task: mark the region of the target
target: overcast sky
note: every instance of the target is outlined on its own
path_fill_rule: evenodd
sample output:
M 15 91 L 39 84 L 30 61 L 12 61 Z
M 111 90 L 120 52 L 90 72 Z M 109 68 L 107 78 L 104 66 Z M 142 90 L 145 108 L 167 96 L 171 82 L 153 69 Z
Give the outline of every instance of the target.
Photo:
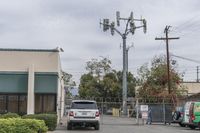
M 128 17 L 132 10 L 135 18 L 141 18 L 141 16 L 147 20 L 147 34 L 144 34 L 142 29 L 137 29 L 134 36 L 129 35 L 127 41 L 127 45 L 134 44 L 134 47 L 129 50 L 129 70 L 136 75 L 137 69 L 146 62 L 150 62 L 155 55 L 165 54 L 165 41 L 155 41 L 155 37 L 159 37 L 164 36 L 163 31 L 166 25 L 172 26 L 169 36 L 172 37 L 180 37 L 179 40 L 170 41 L 170 53 L 195 60 L 200 61 L 200 36 L 200 0 L 5 0 L 0 0 L 0 47 L 5 48 L 24 48 L 47 49 L 57 48 L 57 46 L 61 47 L 65 50 L 61 54 L 62 66 L 63 70 L 73 75 L 75 80 L 78 82 L 80 77 L 85 71 L 86 62 L 93 58 L 101 59 L 101 56 L 111 59 L 113 67 L 118 70 L 122 70 L 122 49 L 120 49 L 120 44 L 122 41 L 119 35 L 111 36 L 110 32 L 103 32 L 99 25 L 99 20 L 103 18 L 108 18 L 111 20 L 115 20 L 115 11 L 121 11 L 121 17 Z M 185 72 L 184 80 L 194 81 L 196 78 L 196 66 L 200 64 L 178 58 L 172 58 L 177 60 L 179 65 L 178 72 Z M 122 25 L 124 24 L 122 20 Z

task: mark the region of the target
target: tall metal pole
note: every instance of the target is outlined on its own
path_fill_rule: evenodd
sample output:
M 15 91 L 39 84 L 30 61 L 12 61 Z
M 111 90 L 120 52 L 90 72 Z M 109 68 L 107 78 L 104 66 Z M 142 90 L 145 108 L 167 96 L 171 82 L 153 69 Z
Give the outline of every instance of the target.
M 126 49 L 126 34 L 123 34 L 122 38 L 123 40 L 123 81 L 122 85 L 123 89 L 123 115 L 126 115 L 127 113 L 127 63 L 126 58 L 127 54 Z
M 147 30 L 146 24 L 146 20 L 144 19 L 134 19 L 133 16 L 133 12 L 131 12 L 130 17 L 126 18 L 122 18 L 120 17 L 120 13 L 118 10 L 116 13 L 117 26 L 120 26 L 120 20 L 126 21 L 126 27 L 124 32 L 122 33 L 116 28 L 115 27 L 115 22 L 113 22 L 109 23 L 109 19 L 103 19 L 103 22 L 100 21 L 100 25 L 103 25 L 103 31 L 106 31 L 110 29 L 112 35 L 114 35 L 115 32 L 119 34 L 122 38 L 123 42 L 123 68 L 122 72 L 123 74 L 122 89 L 123 87 L 122 94 L 122 98 L 123 100 L 122 105 L 123 115 L 127 115 L 127 80 L 128 62 L 128 54 L 126 44 L 126 39 L 129 33 L 133 33 L 131 34 L 134 35 L 136 29 L 139 28 L 143 28 L 144 33 L 146 33 L 146 28 Z M 142 24 L 140 26 L 136 26 L 135 23 L 135 21 L 140 21 Z

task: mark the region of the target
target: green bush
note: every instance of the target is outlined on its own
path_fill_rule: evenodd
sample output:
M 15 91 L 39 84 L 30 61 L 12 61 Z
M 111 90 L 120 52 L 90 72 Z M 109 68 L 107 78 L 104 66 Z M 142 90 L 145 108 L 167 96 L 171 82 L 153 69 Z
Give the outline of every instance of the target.
M 57 115 L 55 114 L 35 114 L 31 115 L 25 115 L 21 118 L 28 119 L 26 118 L 31 119 L 45 120 L 44 121 L 49 130 L 51 131 L 55 130 L 55 129 L 57 125 Z
M 18 114 L 14 113 L 5 113 L 7 114 L 0 115 L 0 118 L 5 118 L 3 119 L 10 118 L 19 118 L 20 116 Z
M 45 125 L 44 121 L 40 120 L 30 119 L 12 118 L 7 118 L 9 119 L 0 119 L 0 133 L 38 133 L 39 130 L 42 133 L 46 133 L 48 129 Z

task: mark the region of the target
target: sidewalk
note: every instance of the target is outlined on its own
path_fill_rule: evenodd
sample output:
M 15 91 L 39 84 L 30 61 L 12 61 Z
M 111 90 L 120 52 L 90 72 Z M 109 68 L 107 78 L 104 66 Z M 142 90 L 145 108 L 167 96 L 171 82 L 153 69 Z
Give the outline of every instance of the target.
M 61 123 L 57 125 L 56 130 L 67 130 L 67 117 L 65 116 L 63 116 L 60 122 Z M 49 131 L 46 133 L 53 133 L 55 131 Z
M 58 124 L 56 130 L 67 130 L 67 118 L 68 117 L 64 116 L 61 118 L 60 124 Z

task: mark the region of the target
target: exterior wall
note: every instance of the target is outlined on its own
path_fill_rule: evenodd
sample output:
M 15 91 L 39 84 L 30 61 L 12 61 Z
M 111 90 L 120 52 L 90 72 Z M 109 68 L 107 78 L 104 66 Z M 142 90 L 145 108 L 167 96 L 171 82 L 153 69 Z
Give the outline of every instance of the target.
M 0 51 L 0 60 L 2 65 L 0 65 L 0 71 L 25 71 L 27 72 L 30 65 L 34 64 L 34 71 L 37 72 L 59 72 L 60 69 L 58 64 L 59 64 L 58 60 L 59 54 L 59 52 L 42 52 L 32 51 L 34 52 L 26 51 Z
M 34 114 L 35 108 L 35 88 L 34 90 L 35 82 L 35 76 L 34 69 L 34 65 L 30 65 L 28 75 L 28 90 L 27 97 L 28 95 L 27 104 L 27 114 Z
M 27 109 L 27 113 L 34 113 L 34 99 L 30 97 L 34 97 L 34 94 L 45 93 L 51 93 L 56 94 L 57 92 L 57 106 L 56 108 L 58 117 L 58 121 L 63 116 L 64 112 L 64 94 L 65 96 L 62 77 L 61 66 L 60 60 L 59 51 L 55 50 L 33 50 L 5 49 L 0 49 L 0 62 L 4 65 L 0 65 L 0 73 L 11 73 L 9 74 L 16 73 L 25 73 L 29 74 L 25 77 L 29 77 L 29 81 L 27 78 L 27 83 L 23 84 L 28 87 L 27 88 L 23 90 L 26 90 L 25 94 L 29 92 L 27 102 L 28 104 Z M 40 83 L 38 73 L 48 73 L 52 73 L 56 74 L 56 79 L 55 77 L 51 77 L 51 78 L 47 77 L 49 80 L 49 84 L 53 83 L 51 81 L 57 80 L 56 81 L 56 87 L 55 85 L 56 90 L 53 92 L 49 92 L 48 89 L 44 89 L 45 86 L 44 82 Z M 32 75 L 35 75 L 35 78 L 30 78 L 30 66 L 34 66 L 33 70 Z M 40 84 L 39 86 L 44 86 L 44 87 L 38 88 L 36 84 Z M 1 87 L 0 89 L 0 94 L 1 92 Z
M 57 109 L 58 119 L 58 123 L 60 123 L 60 121 L 64 114 L 64 96 L 65 98 L 64 83 L 62 78 L 62 74 L 61 65 L 60 57 L 59 55 L 57 59 L 59 63 L 58 64 L 59 73 L 58 74 L 58 83 L 57 98 Z
M 200 93 L 200 83 L 194 82 L 184 82 L 180 84 L 184 85 L 187 89 L 188 91 L 188 95 Z

